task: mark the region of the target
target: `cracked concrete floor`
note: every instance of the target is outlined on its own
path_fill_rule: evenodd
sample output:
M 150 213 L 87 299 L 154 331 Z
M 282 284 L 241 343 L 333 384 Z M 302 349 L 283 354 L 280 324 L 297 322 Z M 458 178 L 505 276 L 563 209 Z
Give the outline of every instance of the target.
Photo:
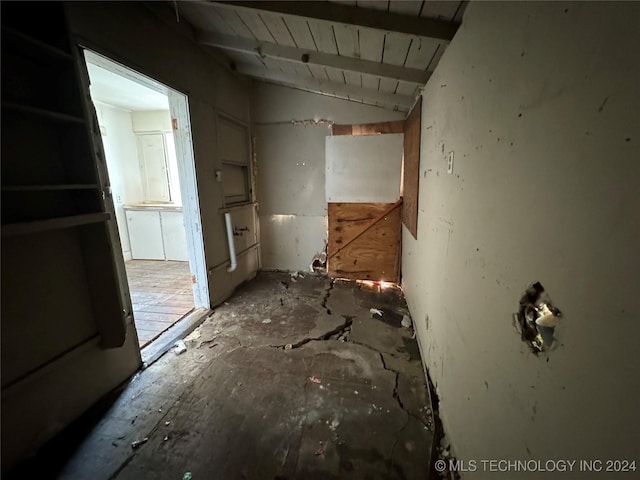
M 59 473 L 57 478 L 130 479 L 181 479 L 189 471 L 194 479 L 320 479 L 347 478 L 370 479 L 427 479 L 433 439 L 433 418 L 418 349 L 409 329 L 399 326 L 407 307 L 399 291 L 392 288 L 379 291 L 352 283 L 311 276 L 292 281 L 288 274 L 264 272 L 242 287 L 186 339 L 188 350 L 180 356 L 170 352 L 133 378 L 108 411 L 83 440 Z M 377 307 L 384 312 L 382 319 L 368 310 Z M 131 442 L 149 439 L 134 450 Z

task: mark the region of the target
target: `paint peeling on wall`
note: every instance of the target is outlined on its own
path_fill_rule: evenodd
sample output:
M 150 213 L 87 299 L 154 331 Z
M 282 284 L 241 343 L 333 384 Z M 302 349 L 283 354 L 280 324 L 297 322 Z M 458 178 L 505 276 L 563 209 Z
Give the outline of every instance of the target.
M 323 126 L 332 127 L 336 123 L 332 120 L 324 119 L 311 119 L 297 120 L 293 119 L 289 121 L 269 122 L 256 122 L 255 125 L 263 125 L 261 126 L 270 125 L 278 125 L 311 126 Z

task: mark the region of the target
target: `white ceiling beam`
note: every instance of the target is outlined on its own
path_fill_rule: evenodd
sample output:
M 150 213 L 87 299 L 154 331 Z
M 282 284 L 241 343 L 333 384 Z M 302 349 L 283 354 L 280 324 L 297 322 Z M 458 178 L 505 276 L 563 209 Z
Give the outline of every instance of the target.
M 386 93 L 362 88 L 356 86 L 327 81 L 323 81 L 312 78 L 285 74 L 280 72 L 268 70 L 264 70 L 241 64 L 237 64 L 237 72 L 246 75 L 259 79 L 288 85 L 300 89 L 332 96 L 360 98 L 369 102 L 381 104 L 389 108 L 398 107 L 407 112 L 415 100 L 411 96 L 390 94 Z
M 200 43 L 219 48 L 253 55 L 257 54 L 262 57 L 271 57 L 275 59 L 305 64 L 311 64 L 378 76 L 399 80 L 420 85 L 425 85 L 432 73 L 416 69 L 408 68 L 355 58 L 323 53 L 316 51 L 284 46 L 245 38 L 220 35 L 212 32 L 198 31 L 196 35 L 197 39 Z
M 413 16 L 372 9 L 361 8 L 332 2 L 316 1 L 225 1 L 217 2 L 206 1 L 200 3 L 229 8 L 236 8 L 266 11 L 286 15 L 291 15 L 305 18 L 358 26 L 423 37 L 434 38 L 448 41 L 452 40 L 459 26 L 458 23 L 424 17 Z

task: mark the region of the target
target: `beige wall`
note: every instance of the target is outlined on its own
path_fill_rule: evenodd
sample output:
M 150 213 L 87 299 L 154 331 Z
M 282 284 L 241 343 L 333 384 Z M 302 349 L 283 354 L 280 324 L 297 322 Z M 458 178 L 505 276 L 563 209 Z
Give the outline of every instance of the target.
M 299 270 L 307 271 L 314 255 L 324 250 L 327 233 L 327 206 L 325 198 L 325 137 L 331 134 L 330 123 L 355 124 L 404 119 L 404 114 L 343 100 L 260 82 L 256 82 L 253 89 L 254 123 L 257 169 L 257 191 L 260 213 L 262 267 L 266 269 Z
M 636 3 L 503 3 L 471 2 L 461 27 L 423 92 L 418 241 L 403 230 L 403 284 L 418 333 L 422 353 L 438 392 L 444 427 L 458 457 L 463 460 L 500 459 L 638 459 L 640 390 L 638 370 L 639 269 L 637 248 L 640 243 L 638 205 L 640 124 L 638 86 L 640 82 L 640 5 Z M 540 280 L 564 315 L 557 330 L 558 349 L 535 358 L 512 328 L 512 315 L 526 286 Z M 448 175 L 445 154 L 454 151 L 454 174 Z M 495 474 L 479 471 L 464 478 L 496 478 Z M 575 473 L 561 478 L 591 478 Z M 515 472 L 503 478 L 520 478 Z

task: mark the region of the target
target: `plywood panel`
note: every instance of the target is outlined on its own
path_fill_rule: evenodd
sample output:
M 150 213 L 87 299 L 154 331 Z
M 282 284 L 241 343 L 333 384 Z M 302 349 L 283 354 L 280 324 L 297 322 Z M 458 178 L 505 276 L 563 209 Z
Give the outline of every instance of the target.
M 329 274 L 333 277 L 366 280 L 399 282 L 399 268 L 401 209 L 400 204 L 369 203 L 365 204 L 343 203 L 329 203 L 328 208 L 329 215 L 328 262 Z
M 401 133 L 387 135 L 343 136 L 330 136 L 326 138 L 326 202 L 356 202 L 360 203 L 375 202 L 393 203 L 399 198 L 403 142 Z
M 421 96 L 413 109 L 405 121 L 404 146 L 403 193 L 404 206 L 403 209 L 403 222 L 416 240 L 417 238 L 418 202 L 420 170 L 420 148 L 421 126 L 421 108 L 422 98 Z
M 334 124 L 332 127 L 332 135 L 368 135 L 391 134 L 400 134 L 404 133 L 404 120 L 397 120 L 399 121 L 382 122 L 362 124 L 352 125 L 348 125 Z

